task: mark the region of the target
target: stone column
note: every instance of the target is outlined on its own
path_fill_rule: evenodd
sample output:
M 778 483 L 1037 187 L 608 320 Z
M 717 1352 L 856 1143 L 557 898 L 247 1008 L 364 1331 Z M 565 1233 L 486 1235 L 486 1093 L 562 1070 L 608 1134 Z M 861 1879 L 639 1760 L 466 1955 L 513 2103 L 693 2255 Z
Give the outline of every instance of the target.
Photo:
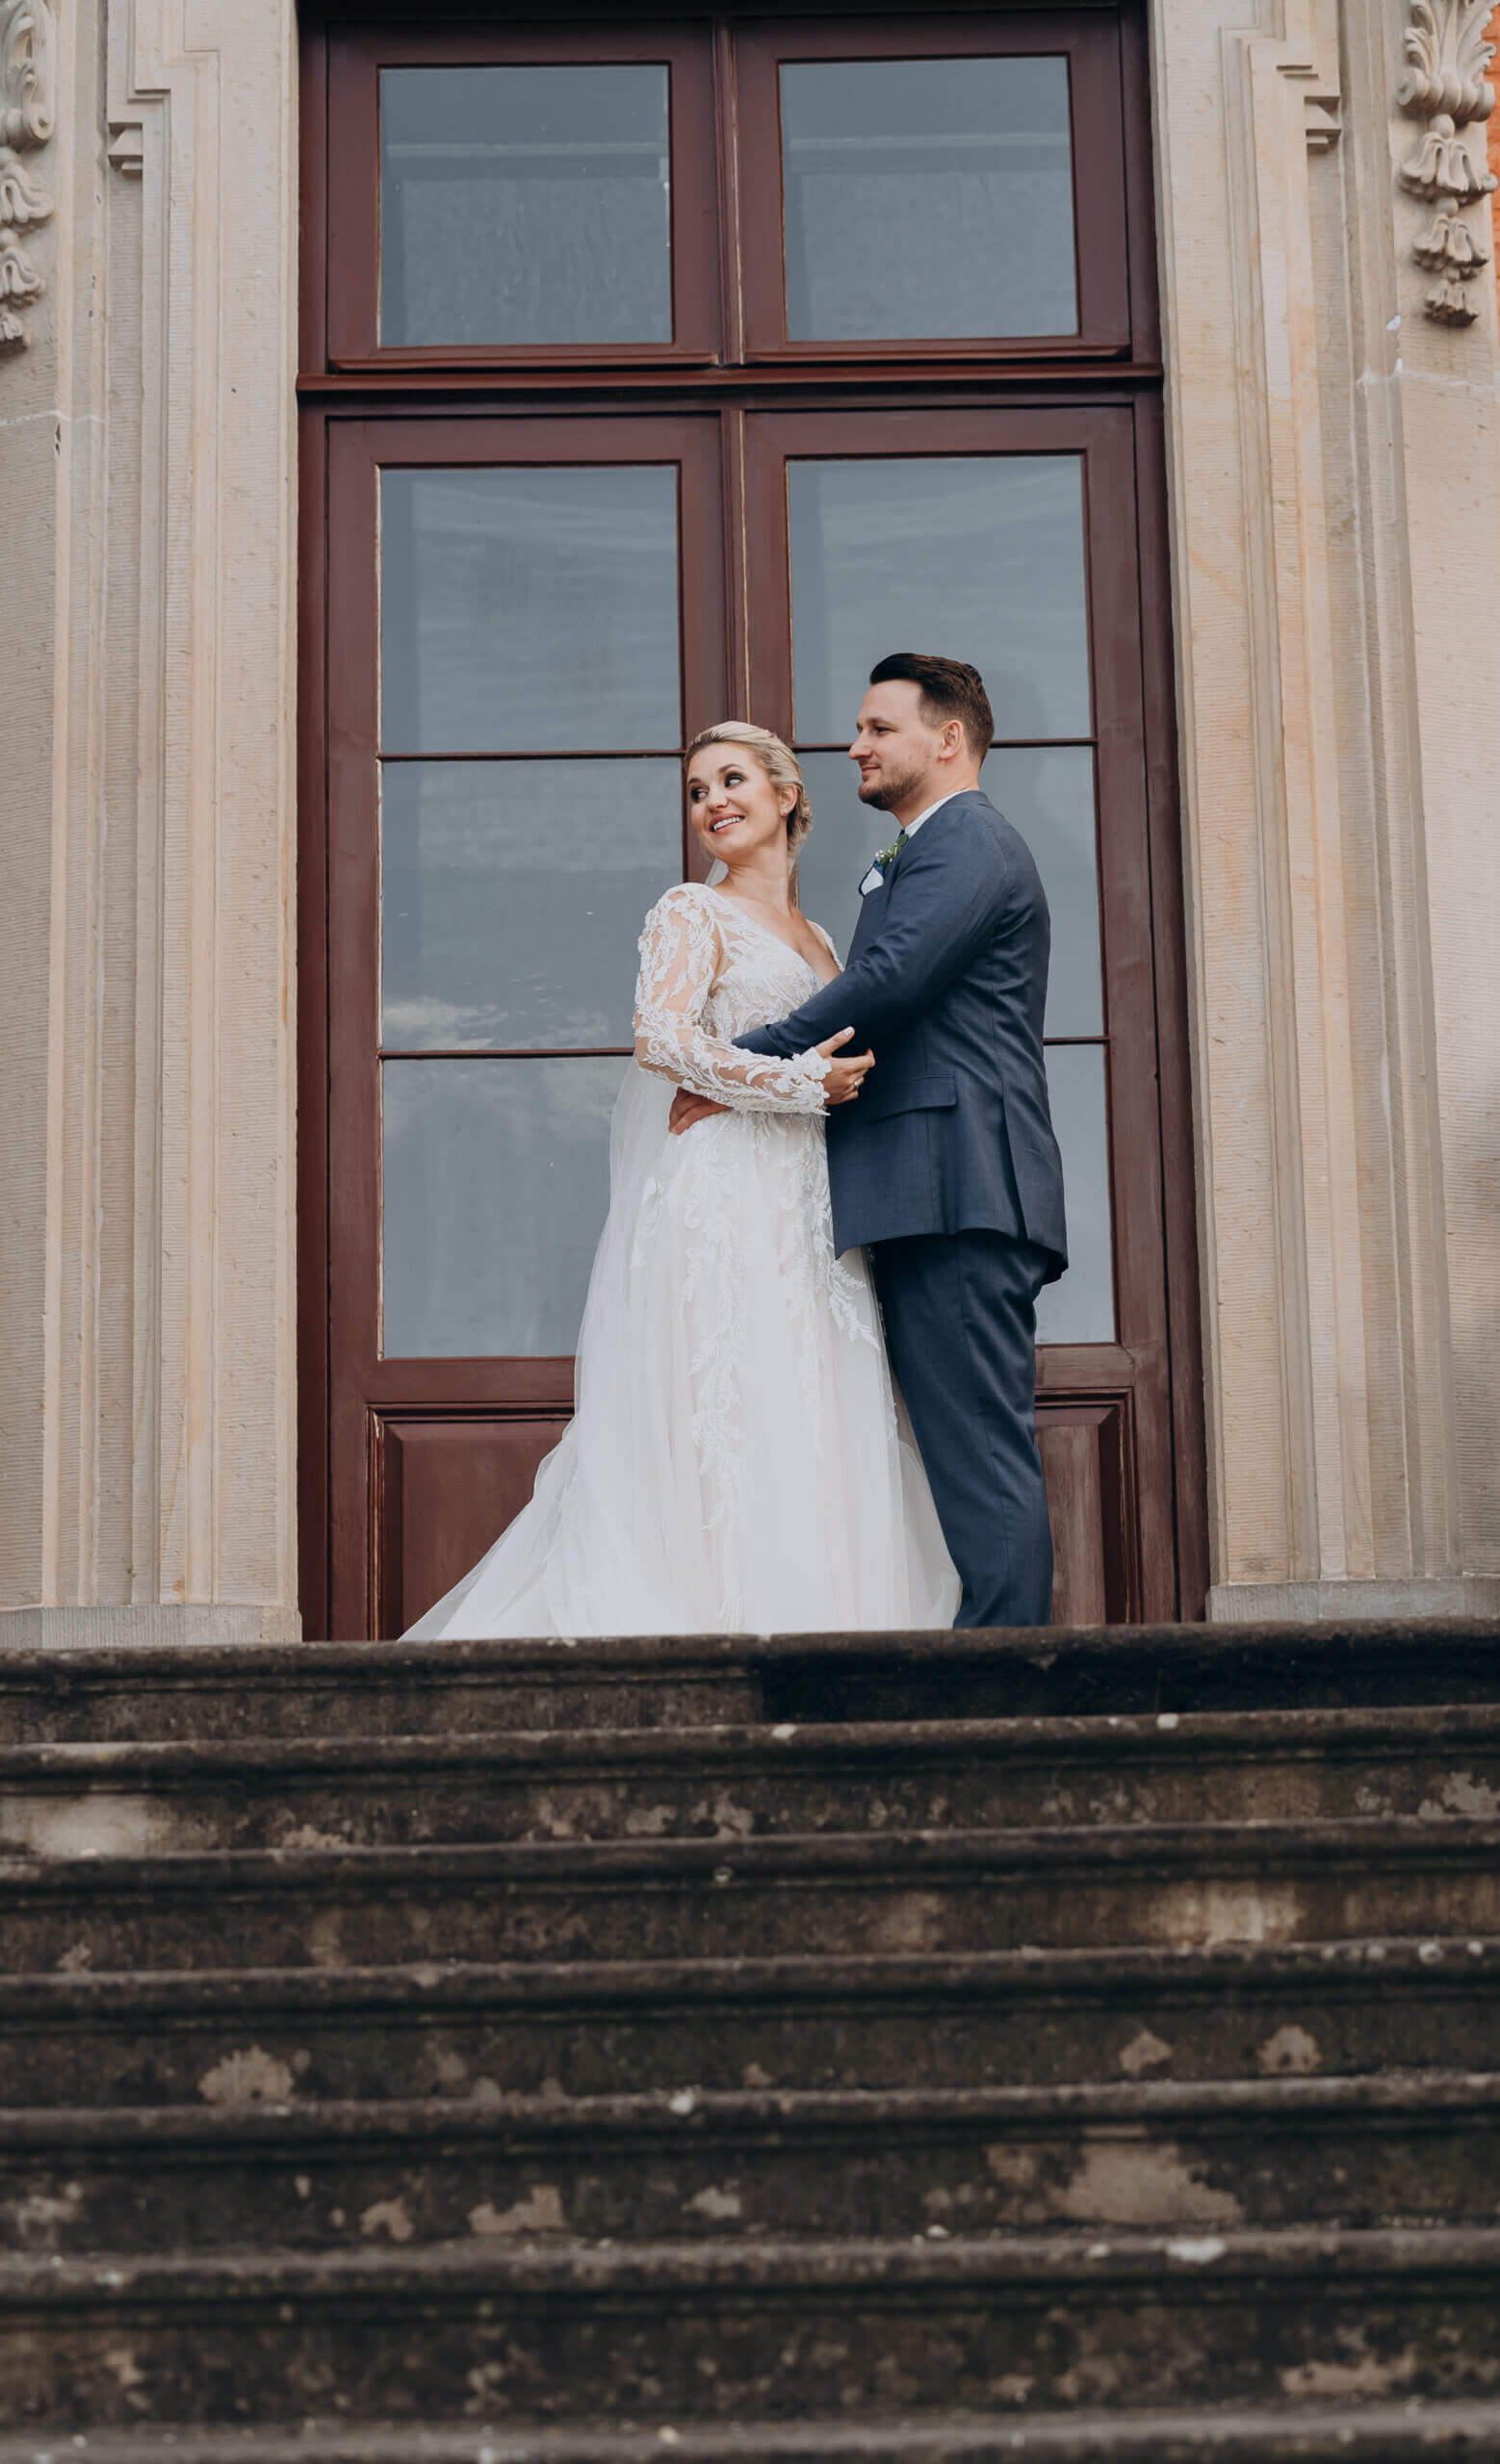
M 1170 461 L 1212 1514 L 1211 1617 L 1449 1613 L 1500 1607 L 1500 1214 L 1495 1120 L 1500 1029 L 1494 954 L 1500 907 L 1500 628 L 1494 623 L 1496 298 L 1459 263 L 1486 218 L 1409 167 L 1433 141 L 1449 183 L 1484 177 L 1482 38 L 1471 0 L 1153 0 L 1153 80 L 1168 378 Z
M 1 1206 L 0 1644 L 272 1638 L 296 1635 L 293 1116 L 295 23 L 289 0 L 1 0 L 0 409 L 11 584 L 0 608 L 7 698 L 4 964 L 0 966 L 0 1045 L 7 1057 L 7 1171 Z

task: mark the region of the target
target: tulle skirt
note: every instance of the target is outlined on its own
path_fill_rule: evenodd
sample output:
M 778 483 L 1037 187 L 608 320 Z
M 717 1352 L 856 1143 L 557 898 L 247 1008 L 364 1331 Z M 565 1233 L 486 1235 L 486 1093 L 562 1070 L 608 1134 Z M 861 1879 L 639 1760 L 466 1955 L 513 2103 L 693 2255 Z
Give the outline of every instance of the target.
M 532 1501 L 473 1569 L 409 1630 L 412 1638 L 568 1637 L 600 1634 L 824 1631 L 950 1626 L 961 1591 L 889 1370 L 873 1290 L 863 1252 L 833 1253 L 822 1118 L 734 1111 L 668 1136 L 669 1085 L 632 1068 L 612 1117 L 610 1209 L 593 1268 L 578 1349 L 575 1419 L 539 1470 Z

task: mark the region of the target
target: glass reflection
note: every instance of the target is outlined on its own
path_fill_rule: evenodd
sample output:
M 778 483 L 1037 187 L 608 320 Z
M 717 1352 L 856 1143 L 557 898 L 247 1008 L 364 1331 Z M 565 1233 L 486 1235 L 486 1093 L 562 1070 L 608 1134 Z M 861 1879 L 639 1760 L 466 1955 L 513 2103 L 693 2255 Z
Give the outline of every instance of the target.
M 381 748 L 388 753 L 668 749 L 681 741 L 678 610 L 677 475 L 672 465 L 384 470 L 381 492 Z
M 801 852 L 798 865 L 799 902 L 804 912 L 830 932 L 841 958 L 846 958 L 862 903 L 858 886 L 876 851 L 892 842 L 897 829 L 890 814 L 861 805 L 857 795 L 858 774 L 845 753 L 799 754 L 813 808 L 814 828 Z
M 608 1207 L 608 1119 L 625 1069 L 634 1064 L 616 1059 L 562 1058 L 520 1061 L 407 1061 L 383 1064 L 383 1354 L 388 1357 L 566 1355 L 575 1348 L 594 1249 Z
M 790 339 L 851 340 L 1069 334 L 1078 330 L 1068 71 L 1061 56 L 784 64 L 780 71 L 788 334 Z
M 672 334 L 668 67 L 659 64 L 387 68 L 380 75 L 381 342 L 388 346 L 482 345 L 542 346 L 671 342 Z
M 1060 1281 L 1046 1288 L 1039 1298 L 1036 1340 L 1047 1343 L 1111 1342 L 1115 1336 L 1104 1052 L 1099 1045 L 1052 1045 L 1046 1054 L 1052 1121 L 1062 1154 L 1071 1267 Z
M 382 1042 L 395 1048 L 630 1044 L 635 957 L 633 925 L 681 874 L 681 783 L 676 760 L 628 760 L 410 763 L 383 765 L 381 820 Z
M 983 673 L 1000 737 L 1087 736 L 1091 726 L 1081 457 L 1069 454 L 796 461 L 788 470 L 796 728 L 799 741 L 823 744 L 848 741 L 871 665 L 896 649 L 918 649 L 969 660 Z
M 983 785 L 992 802 L 1025 837 L 1044 882 L 1051 920 L 1051 950 L 1045 1031 L 1051 1036 L 1092 1036 L 1103 1030 L 1093 752 L 1089 747 L 995 747 L 984 764 Z

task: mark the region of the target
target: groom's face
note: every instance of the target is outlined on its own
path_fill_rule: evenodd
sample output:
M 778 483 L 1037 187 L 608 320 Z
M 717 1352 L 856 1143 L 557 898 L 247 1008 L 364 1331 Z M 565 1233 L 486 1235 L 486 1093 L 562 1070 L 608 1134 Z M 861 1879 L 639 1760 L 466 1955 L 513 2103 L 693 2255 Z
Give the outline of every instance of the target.
M 921 688 L 908 680 L 894 680 L 869 686 L 863 701 L 850 756 L 860 771 L 860 801 L 885 810 L 894 810 L 940 779 L 944 733 L 923 720 Z

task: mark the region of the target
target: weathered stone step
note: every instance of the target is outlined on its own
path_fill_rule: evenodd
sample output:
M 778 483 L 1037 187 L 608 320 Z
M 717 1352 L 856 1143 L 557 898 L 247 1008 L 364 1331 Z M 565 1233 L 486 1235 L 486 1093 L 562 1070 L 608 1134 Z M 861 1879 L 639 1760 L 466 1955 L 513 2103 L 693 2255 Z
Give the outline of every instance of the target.
M 766 1839 L 521 1844 L 84 1860 L 0 1859 L 0 1964 L 11 1973 L 86 1964 L 97 1969 L 393 1964 L 422 1958 L 464 1960 L 764 1957 L 1167 1944 L 1333 1939 L 1376 1932 L 1500 1933 L 1500 1824 L 1439 1824 L 1409 1818 L 1318 1824 L 1198 1825 Z
M 1500 1700 L 1500 1620 L 1198 1628 L 1178 1626 L 875 1636 L 645 1638 L 546 1644 L 301 1644 L 269 1647 L 11 1653 L 0 1656 L 0 1742 L 210 1737 L 400 1735 L 849 1719 L 942 1719 L 1474 1702 Z
M 1435 2073 L 1366 2081 L 1290 2079 L 991 2091 L 639 2095 L 571 2100 L 507 2097 L 497 2103 L 0 2113 L 0 2249 L 40 2253 L 400 2247 L 468 2239 L 504 2246 L 560 2236 L 615 2241 L 777 2235 L 904 2239 L 1031 2230 L 1492 2224 L 1500 2213 L 1500 2076 Z
M 427 1964 L 393 1970 L 43 1976 L 0 1980 L 0 2106 L 134 2105 L 598 2094 L 662 2090 L 969 2088 L 1164 2078 L 1202 2079 L 1490 2067 L 1500 2040 L 1500 1940 L 1458 1938 L 1213 1948 L 716 1962 L 527 1963 L 490 1967 Z
M 738 1836 L 836 1832 L 1411 1816 L 1432 1820 L 1500 1818 L 1500 1705 L 1360 1709 L 734 1728 L 428 1737 L 56 1743 L 0 1749 L 0 1846 L 57 1856 L 643 1836 Z
M 633 2420 L 838 2414 L 840 2410 L 1056 2407 L 1104 2394 L 1119 2406 L 1311 2397 L 1455 2397 L 1490 2394 L 1500 2368 L 1500 2231 L 1073 2236 L 912 2244 L 785 2242 L 479 2249 L 473 2243 L 404 2253 L 0 2260 L 0 2399 L 12 2422 L 81 2428 L 293 2417 L 310 2405 L 422 2421 L 477 2410 L 535 2424 L 600 2415 Z
M 90 2434 L 84 2451 L 91 2464 L 1491 2464 L 1500 2454 L 1500 2402 L 1412 2400 L 1403 2404 L 1215 2406 L 1211 2411 L 997 2416 L 920 2422 L 872 2418 L 715 2425 L 689 2421 L 634 2429 L 598 2423 L 563 2429 L 387 2426 L 172 2432 L 168 2451 L 156 2433 Z M 0 2436 L 0 2464 L 64 2464 L 77 2447 L 59 2451 L 34 2435 L 16 2441 Z

